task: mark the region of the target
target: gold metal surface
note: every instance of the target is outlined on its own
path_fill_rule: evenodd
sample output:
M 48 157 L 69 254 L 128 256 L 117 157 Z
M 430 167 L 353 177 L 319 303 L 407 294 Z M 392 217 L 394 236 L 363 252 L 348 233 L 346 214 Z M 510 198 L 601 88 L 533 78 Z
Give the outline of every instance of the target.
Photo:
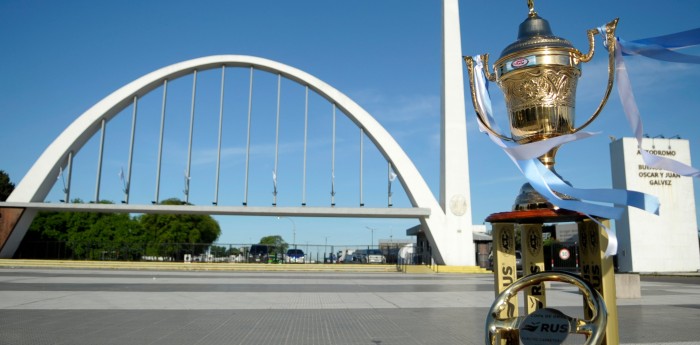
M 493 66 L 494 72 L 490 71 L 488 54 L 481 55 L 484 66 L 484 73 L 487 79 L 497 83 L 503 92 L 508 109 L 511 134 L 507 135 L 494 131 L 483 118 L 484 114 L 480 113 L 474 82 L 474 62 L 471 56 L 464 56 L 468 71 L 472 101 L 478 119 L 485 128 L 502 139 L 513 141 L 521 144 L 577 132 L 590 124 L 601 112 L 610 94 L 614 80 L 615 44 L 610 44 L 608 48 L 608 81 L 602 101 L 591 116 L 580 127 L 575 127 L 575 97 L 578 78 L 581 76 L 580 63 L 590 61 L 595 53 L 595 36 L 597 29 L 588 30 L 589 50 L 585 55 L 576 49 L 560 48 L 550 48 L 545 45 L 554 38 L 547 37 L 537 37 L 529 41 L 528 45 L 544 45 L 544 47 L 520 50 L 502 57 Z M 605 25 L 605 42 L 613 42 L 618 18 Z M 548 167 L 554 166 L 555 151 L 540 157 Z M 535 62 L 522 68 L 508 67 L 515 61 L 521 59 Z
M 472 101 L 478 120 L 487 131 L 503 140 L 512 141 L 522 144 L 540 141 L 559 136 L 576 133 L 589 125 L 598 117 L 608 100 L 614 81 L 615 53 L 614 34 L 617 28 L 618 18 L 605 25 L 604 35 L 608 48 L 608 80 L 603 97 L 593 114 L 580 126 L 576 126 L 575 102 L 577 83 L 581 75 L 581 64 L 591 60 L 595 52 L 595 36 L 597 29 L 587 30 L 589 46 L 588 52 L 584 54 L 565 40 L 552 35 L 542 34 L 543 29 L 524 31 L 527 35 L 519 38 L 505 49 L 502 55 L 494 64 L 492 73 L 488 63 L 489 55 L 484 53 L 481 57 L 485 77 L 498 85 L 502 92 L 506 103 L 510 130 L 509 134 L 499 133 L 493 129 L 480 111 L 479 101 L 476 96 L 474 62 L 472 57 L 464 56 L 468 71 Z M 538 22 L 550 33 L 548 24 L 538 16 L 534 9 L 534 1 L 528 1 L 529 14 L 527 20 L 521 24 L 521 31 L 525 23 Z M 559 147 L 555 147 L 537 158 L 548 168 L 554 172 L 555 157 Z M 513 209 L 529 209 L 553 206 L 549 203 L 540 202 L 526 205 L 516 202 Z M 519 196 L 518 200 L 541 200 L 535 196 Z M 559 195 L 564 198 L 570 197 Z
M 502 57 L 495 62 L 493 78 L 499 86 L 504 95 L 508 111 L 512 141 L 522 144 L 546 139 L 579 131 L 589 125 L 601 112 L 610 94 L 614 80 L 615 49 L 613 44 L 609 47 L 608 70 L 608 81 L 603 99 L 590 118 L 579 127 L 575 127 L 575 100 L 577 83 L 581 74 L 580 63 L 590 61 L 594 53 L 595 42 L 594 36 L 598 29 L 588 30 L 589 52 L 585 55 L 576 49 L 560 48 L 550 48 L 545 45 L 556 38 L 538 37 L 528 41 L 527 45 L 545 46 L 541 48 L 523 49 Z M 614 42 L 614 34 L 618 20 L 616 19 L 606 25 L 606 42 Z M 553 167 L 556 148 L 539 159 L 548 167 Z M 520 68 L 514 68 L 509 66 L 518 61 L 526 61 L 533 64 Z M 484 71 L 490 69 L 485 66 Z
M 503 140 L 512 141 L 512 138 L 501 134 L 492 129 L 484 118 L 485 114 L 482 114 L 479 110 L 478 99 L 476 95 L 476 90 L 474 80 L 474 59 L 470 56 L 463 56 L 464 59 L 467 66 L 470 83 L 470 92 L 473 106 L 477 115 L 477 119 L 489 133 L 498 137 Z M 495 75 L 491 74 L 488 70 L 488 54 L 480 55 L 484 65 L 484 71 L 486 78 L 490 81 L 495 81 Z
M 533 274 L 520 279 L 501 292 L 490 308 L 486 321 L 485 340 L 486 344 L 494 344 L 500 333 L 516 331 L 523 317 L 515 317 L 505 318 L 500 316 L 502 311 L 508 307 L 510 300 L 516 296 L 518 292 L 528 287 L 550 281 L 567 283 L 575 286 L 581 291 L 587 308 L 592 312 L 584 319 L 568 317 L 571 333 L 583 334 L 587 336 L 586 345 L 597 345 L 602 344 L 608 319 L 608 315 L 605 303 L 600 293 L 579 276 L 566 272 L 551 271 Z
M 517 280 L 517 271 L 515 251 L 516 246 L 515 237 L 515 223 L 493 223 L 492 235 L 494 246 L 493 259 L 494 285 L 494 290 L 497 297 Z M 497 317 L 501 319 L 511 319 L 518 316 L 518 305 L 517 296 L 513 296 L 510 300 L 504 303 L 503 307 L 496 313 Z M 519 337 L 517 328 L 498 333 L 497 339 L 494 338 L 495 344 L 504 345 L 515 345 L 519 344 Z
M 522 265 L 523 275 L 526 276 L 545 271 L 542 232 L 542 224 L 520 224 L 521 238 L 522 258 Z M 544 283 L 530 286 L 524 290 L 524 304 L 525 314 L 530 314 L 539 309 L 546 307 L 546 288 Z
M 579 131 L 588 126 L 598 115 L 601 112 L 607 101 L 611 92 L 614 81 L 615 69 L 615 60 L 616 44 L 612 43 L 616 41 L 615 37 L 615 33 L 619 19 L 617 18 L 605 25 L 605 42 L 607 45 L 609 53 L 608 56 L 608 80 L 605 93 L 599 105 L 590 118 L 586 122 L 573 131 L 575 132 Z M 593 29 L 589 31 L 589 42 L 591 42 L 591 46 L 593 46 L 593 35 L 597 30 Z M 593 49 L 592 47 L 589 53 L 592 59 Z M 586 60 L 582 60 L 583 63 L 591 59 Z M 590 31 L 595 31 L 592 35 Z
M 558 67 L 545 67 L 534 69 L 525 69 L 516 71 L 501 79 L 499 84 L 504 93 L 507 106 L 510 116 L 510 127 L 513 139 L 521 144 L 545 139 L 571 133 L 573 132 L 576 85 L 576 81 L 580 74 L 579 70 L 575 68 L 565 68 Z
M 578 223 L 580 263 L 582 277 L 592 285 L 594 289 L 598 291 L 604 299 L 608 313 L 608 322 L 606 327 L 605 336 L 601 344 L 610 345 L 615 345 L 619 344 L 619 335 L 618 314 L 616 300 L 616 291 L 614 270 L 612 257 L 605 258 L 604 252 L 608 244 L 608 236 L 604 229 L 591 220 L 586 220 Z M 600 222 L 606 226 L 610 227 L 609 219 Z M 590 315 L 590 311 L 586 307 L 584 310 L 586 316 Z

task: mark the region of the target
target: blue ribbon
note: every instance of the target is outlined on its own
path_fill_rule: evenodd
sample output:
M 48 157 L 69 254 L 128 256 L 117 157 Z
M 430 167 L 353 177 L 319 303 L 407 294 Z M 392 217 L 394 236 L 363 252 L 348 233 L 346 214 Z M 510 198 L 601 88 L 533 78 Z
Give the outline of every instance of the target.
M 700 45 L 700 28 L 667 35 L 637 40 L 631 41 L 626 41 L 616 38 L 622 47 L 622 51 L 623 55 L 639 55 L 658 60 L 671 62 L 700 64 L 700 56 L 678 53 L 672 50 L 681 49 Z
M 667 157 L 661 157 L 652 154 L 642 148 L 643 126 L 641 118 L 627 73 L 627 69 L 623 57 L 623 53 L 639 55 L 658 60 L 687 63 L 700 63 L 700 57 L 676 53 L 669 50 L 685 48 L 700 45 L 700 28 L 674 34 L 626 42 L 618 38 L 616 40 L 616 70 L 617 88 L 625 114 L 637 140 L 639 149 L 645 164 L 651 167 L 667 170 L 688 177 L 700 177 L 700 170 Z M 604 32 L 604 27 L 598 27 L 599 32 Z

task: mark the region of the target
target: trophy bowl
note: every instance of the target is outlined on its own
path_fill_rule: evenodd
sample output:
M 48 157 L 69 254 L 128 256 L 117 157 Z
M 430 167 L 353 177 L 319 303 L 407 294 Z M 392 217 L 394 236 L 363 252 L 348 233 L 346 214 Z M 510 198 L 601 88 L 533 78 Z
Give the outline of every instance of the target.
M 488 54 L 480 55 L 484 65 L 484 75 L 489 81 L 496 82 L 503 94 L 507 109 L 510 127 L 510 135 L 506 136 L 494 130 L 485 119 L 486 114 L 481 113 L 475 88 L 474 59 L 470 56 L 464 57 L 468 69 L 472 102 L 479 121 L 490 133 L 502 139 L 522 144 L 543 140 L 580 131 L 594 121 L 605 105 L 610 94 L 614 80 L 615 44 L 609 44 L 608 82 L 604 96 L 594 113 L 579 127 L 575 127 L 575 100 L 577 83 L 581 73 L 581 64 L 589 61 L 593 58 L 595 47 L 595 39 L 598 29 L 588 30 L 589 51 L 585 54 L 575 48 L 569 41 L 554 35 L 547 20 L 540 17 L 534 9 L 533 1 L 528 1 L 529 12 L 527 18 L 520 24 L 517 40 L 505 48 L 493 67 L 493 72 L 489 71 Z M 513 206 L 513 210 L 522 210 L 546 208 L 555 208 L 527 182 L 522 188 Z M 537 158 L 549 169 L 556 174 L 554 167 L 558 146 Z M 614 42 L 618 18 L 605 25 L 605 42 Z M 565 195 L 557 194 L 564 198 L 570 198 Z

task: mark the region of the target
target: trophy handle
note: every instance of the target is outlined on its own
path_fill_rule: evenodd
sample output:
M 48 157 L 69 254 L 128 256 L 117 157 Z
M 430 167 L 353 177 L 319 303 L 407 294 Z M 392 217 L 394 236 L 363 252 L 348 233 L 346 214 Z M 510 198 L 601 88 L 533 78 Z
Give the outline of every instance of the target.
M 492 304 L 488 313 L 485 326 L 485 344 L 493 344 L 495 339 L 502 333 L 519 329 L 527 316 L 515 316 L 502 318 L 499 315 L 502 310 L 506 309 L 511 298 L 517 296 L 518 292 L 528 287 L 549 281 L 566 283 L 576 286 L 583 296 L 585 305 L 591 312 L 590 319 L 573 318 L 563 314 L 569 322 L 569 333 L 582 334 L 588 336 L 585 345 L 597 345 L 602 344 L 608 320 L 608 313 L 603 296 L 588 282 L 577 275 L 571 273 L 559 271 L 547 271 L 528 275 L 514 282 L 498 295 L 496 299 Z
M 605 42 L 608 46 L 608 59 L 609 63 L 608 68 L 608 81 L 605 93 L 601 102 L 591 117 L 583 124 L 579 127 L 574 129 L 571 133 L 575 133 L 586 127 L 595 120 L 602 110 L 606 103 L 611 92 L 614 81 L 615 69 L 615 54 L 616 50 L 615 39 L 615 32 L 619 19 L 618 17 L 605 25 Z M 594 54 L 595 44 L 594 35 L 599 31 L 596 29 L 588 30 L 589 52 L 585 55 L 578 51 L 575 52 L 576 57 L 582 62 L 587 62 L 591 60 Z
M 486 116 L 479 111 L 478 99 L 476 94 L 475 83 L 474 62 L 472 56 L 462 56 L 466 64 L 467 65 L 472 103 L 477 116 L 477 119 L 487 131 L 503 140 L 514 141 L 512 138 L 502 135 L 491 128 L 487 121 L 486 122 L 482 116 Z M 489 81 L 496 82 L 495 74 L 493 74 L 489 71 L 488 62 L 488 54 L 484 54 L 480 56 L 484 65 L 484 74 Z

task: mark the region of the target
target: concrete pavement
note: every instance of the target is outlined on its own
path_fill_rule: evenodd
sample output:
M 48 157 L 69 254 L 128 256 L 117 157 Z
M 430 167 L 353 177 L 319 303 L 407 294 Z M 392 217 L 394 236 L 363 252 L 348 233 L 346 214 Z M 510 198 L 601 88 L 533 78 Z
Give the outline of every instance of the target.
M 480 274 L 415 274 L 372 272 L 318 272 L 178 271 L 109 269 L 17 268 L 1 267 L 0 272 L 0 344 L 184 344 L 334 344 L 338 345 L 373 344 L 483 344 L 483 326 L 487 310 L 494 298 L 492 276 Z M 621 344 L 700 344 L 700 300 L 699 277 L 642 277 L 642 299 L 618 299 Z M 571 316 L 580 317 L 581 296 L 570 286 L 553 284 L 546 294 L 549 306 L 559 309 Z M 583 344 L 583 337 L 571 335 L 566 344 Z

